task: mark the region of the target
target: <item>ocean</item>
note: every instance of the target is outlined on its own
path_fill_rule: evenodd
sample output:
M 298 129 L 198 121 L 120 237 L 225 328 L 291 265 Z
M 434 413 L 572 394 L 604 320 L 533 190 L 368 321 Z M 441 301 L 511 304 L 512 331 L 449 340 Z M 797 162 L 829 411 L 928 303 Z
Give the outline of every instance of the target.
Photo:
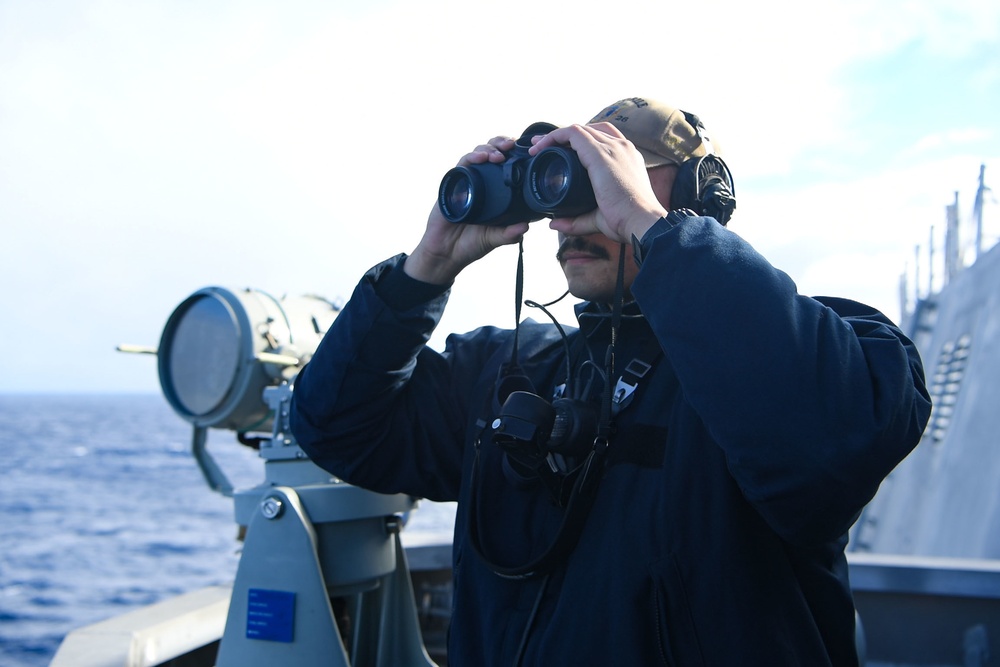
M 6 458 L 0 466 L 0 664 L 4 667 L 36 667 L 48 665 L 66 634 L 77 628 L 207 585 L 232 582 L 240 555 L 231 499 L 209 490 L 190 452 L 191 426 L 177 416 L 160 395 L 0 395 L 0 436 Z M 207 447 L 236 488 L 252 487 L 263 481 L 263 463 L 255 451 L 239 444 L 232 432 L 212 430 Z M 453 518 L 454 506 L 423 502 L 403 533 L 447 536 Z

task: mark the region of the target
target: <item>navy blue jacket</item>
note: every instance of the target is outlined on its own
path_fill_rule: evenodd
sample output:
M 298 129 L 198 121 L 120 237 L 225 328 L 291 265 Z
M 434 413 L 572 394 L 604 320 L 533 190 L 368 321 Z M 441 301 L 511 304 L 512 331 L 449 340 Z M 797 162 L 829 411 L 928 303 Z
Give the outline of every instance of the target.
M 460 501 L 454 539 L 454 601 L 448 661 L 457 666 L 512 665 L 520 652 L 523 665 L 810 665 L 856 665 L 853 606 L 844 554 L 848 529 L 884 477 L 918 442 L 931 408 L 917 350 L 884 315 L 854 301 L 800 296 L 788 276 L 774 268 L 743 240 L 711 219 L 671 214 L 643 237 L 641 267 L 631 290 L 638 308 L 623 319 L 618 338 L 618 368 L 644 354 L 642 341 L 656 337 L 662 352 L 620 415 L 596 496 L 575 549 L 548 576 L 517 580 L 498 577 L 469 546 L 467 512 L 476 441 L 499 407 L 493 397 L 499 366 L 511 359 L 512 332 L 489 327 L 449 337 L 443 353 L 425 346 L 445 306 L 448 293 L 405 277 L 400 255 L 369 270 L 295 385 L 291 425 L 298 441 L 315 462 L 350 483 L 382 492 Z M 482 545 L 494 564 L 514 567 L 536 558 L 551 544 L 563 515 L 541 483 L 516 485 L 502 471 L 502 452 L 488 440 L 480 446 L 479 504 Z M 524 323 L 519 334 L 520 365 L 546 399 L 565 378 L 566 350 L 553 324 Z M 601 367 L 611 331 L 608 313 L 594 304 L 582 304 L 571 340 L 582 337 Z

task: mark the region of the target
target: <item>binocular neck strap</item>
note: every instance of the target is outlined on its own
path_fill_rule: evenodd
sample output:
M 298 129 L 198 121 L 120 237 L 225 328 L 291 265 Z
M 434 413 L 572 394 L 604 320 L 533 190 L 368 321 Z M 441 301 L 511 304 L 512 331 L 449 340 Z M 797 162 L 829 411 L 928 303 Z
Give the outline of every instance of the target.
M 518 244 L 518 257 L 515 282 L 515 318 L 514 337 L 511 361 L 511 367 L 517 367 L 519 333 L 522 301 L 523 297 L 523 275 L 524 271 L 523 262 L 523 236 Z
M 613 430 L 613 391 L 611 379 L 614 375 L 616 341 L 621 320 L 624 295 L 624 263 L 626 256 L 626 245 L 621 243 L 612 315 L 611 337 L 606 356 L 607 375 L 598 431 L 590 451 L 581 466 L 568 499 L 561 524 L 551 544 L 538 558 L 519 566 L 501 566 L 488 557 L 483 547 L 482 526 L 480 519 L 480 496 L 482 489 L 479 483 L 481 435 L 476 442 L 476 452 L 472 467 L 467 524 L 468 535 L 472 548 L 483 562 L 500 577 L 511 579 L 526 579 L 546 574 L 568 558 L 578 542 L 593 503 L 604 468 L 604 462 Z M 517 294 L 518 298 L 517 313 L 520 314 L 522 263 L 519 255 Z M 515 330 L 515 355 L 510 363 L 516 366 L 516 334 Z
M 519 365 L 519 338 L 521 307 L 523 295 L 523 238 L 519 243 L 519 249 L 515 285 L 515 320 L 510 361 L 501 365 L 499 370 L 495 391 L 495 398 L 501 406 L 512 391 L 527 391 L 534 393 L 535 389 L 530 379 Z
M 503 566 L 493 561 L 485 552 L 483 545 L 483 523 L 480 519 L 480 495 L 482 491 L 478 478 L 480 471 L 480 451 L 477 443 L 470 484 L 470 498 L 468 506 L 467 531 L 471 546 L 480 559 L 496 574 L 502 578 L 516 580 L 527 579 L 546 574 L 565 561 L 577 544 L 596 494 L 597 482 L 601 473 L 603 454 L 597 447 L 591 450 L 575 483 L 557 533 L 551 544 L 538 558 L 519 566 Z

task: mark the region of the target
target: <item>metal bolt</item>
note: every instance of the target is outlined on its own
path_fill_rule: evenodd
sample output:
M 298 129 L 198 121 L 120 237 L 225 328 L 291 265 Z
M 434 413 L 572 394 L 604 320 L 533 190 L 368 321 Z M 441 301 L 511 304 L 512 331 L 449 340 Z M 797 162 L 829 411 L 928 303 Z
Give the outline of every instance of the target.
M 270 496 L 262 501 L 260 505 L 260 510 L 264 517 L 270 520 L 276 519 L 282 514 L 284 509 L 283 504 L 280 498 L 274 496 Z

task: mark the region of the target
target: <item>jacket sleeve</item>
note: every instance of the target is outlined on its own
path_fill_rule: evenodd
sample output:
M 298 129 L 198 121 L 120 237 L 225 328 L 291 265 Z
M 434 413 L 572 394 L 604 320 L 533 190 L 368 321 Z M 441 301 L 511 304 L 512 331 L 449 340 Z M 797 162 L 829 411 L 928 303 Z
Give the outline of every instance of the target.
M 919 441 L 931 408 L 916 347 L 880 312 L 852 301 L 800 296 L 791 278 L 773 267 L 747 243 L 712 219 L 672 214 L 652 228 L 641 243 L 642 265 L 632 290 L 679 377 L 685 395 L 725 455 L 729 469 L 746 497 L 778 534 L 794 544 L 815 544 L 844 534 L 885 477 Z
M 451 336 L 444 354 L 425 346 L 447 302 L 448 291 L 407 278 L 400 267 L 405 258 L 402 254 L 369 270 L 327 333 L 312 359 L 295 380 L 290 424 L 298 442 L 314 462 L 346 481 L 384 494 L 401 492 L 440 501 L 457 499 L 468 405 L 477 372 L 494 336 L 486 329 L 461 337 Z M 482 344 L 470 344 L 469 338 L 483 338 Z

